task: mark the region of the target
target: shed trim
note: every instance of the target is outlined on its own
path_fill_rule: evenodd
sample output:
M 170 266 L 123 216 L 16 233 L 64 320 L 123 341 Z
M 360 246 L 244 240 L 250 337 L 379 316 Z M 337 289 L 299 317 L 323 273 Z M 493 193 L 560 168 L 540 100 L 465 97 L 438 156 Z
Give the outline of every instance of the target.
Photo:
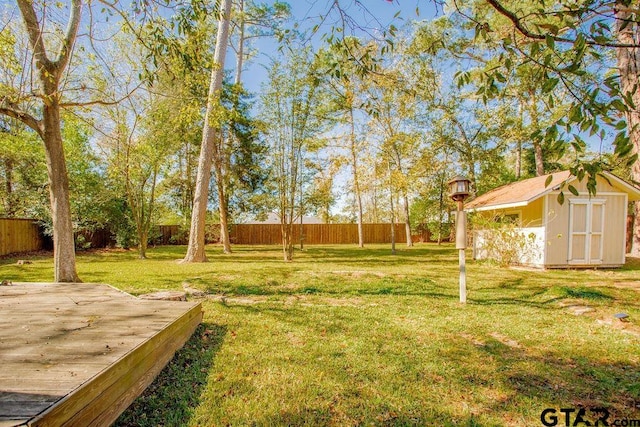
M 600 196 L 620 196 L 627 195 L 627 193 L 626 193 L 622 191 L 618 192 L 597 192 L 595 196 L 591 198 L 596 198 Z M 577 197 L 590 196 L 588 192 L 579 192 Z M 559 192 L 561 191 L 555 190 L 548 194 L 555 195 L 557 195 L 561 193 Z M 569 193 L 570 197 L 574 197 L 573 193 Z
M 606 172 L 602 173 L 602 175 L 610 180 L 614 181 L 621 187 L 626 190 L 627 190 L 628 194 L 632 194 L 638 199 L 640 199 L 640 189 L 630 184 L 629 183 L 613 174 Z
M 476 208 L 464 209 L 472 212 L 479 212 L 493 210 L 509 209 L 514 208 L 527 206 L 533 200 L 537 199 L 537 197 L 534 199 L 521 202 L 509 203 L 497 205 L 489 205 Z
M 544 228 L 543 264 L 543 266 L 546 266 L 548 261 L 548 247 L 547 245 L 549 241 L 548 218 L 548 195 L 545 195 L 543 198 L 542 224 Z
M 620 240 L 622 240 L 622 257 L 621 264 L 624 265 L 626 261 L 626 250 L 627 244 L 626 246 L 627 234 L 627 210 L 622 210 L 623 216 L 622 220 L 625 225 L 624 229 L 625 233 L 624 234 L 624 238 Z M 628 198 L 628 194 L 624 194 L 624 206 L 628 206 L 629 201 Z

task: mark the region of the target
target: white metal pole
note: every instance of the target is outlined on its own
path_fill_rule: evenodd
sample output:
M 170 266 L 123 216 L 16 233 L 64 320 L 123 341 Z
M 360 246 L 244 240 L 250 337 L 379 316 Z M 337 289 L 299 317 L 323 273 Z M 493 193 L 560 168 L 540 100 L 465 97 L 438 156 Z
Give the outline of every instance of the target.
M 466 264 L 465 249 L 459 249 L 459 283 L 460 303 L 466 303 Z
M 462 200 L 458 200 L 456 224 L 456 248 L 459 249 L 459 285 L 460 303 L 466 303 L 466 262 L 465 251 L 467 242 L 466 223 L 466 213 L 463 209 L 463 204 Z

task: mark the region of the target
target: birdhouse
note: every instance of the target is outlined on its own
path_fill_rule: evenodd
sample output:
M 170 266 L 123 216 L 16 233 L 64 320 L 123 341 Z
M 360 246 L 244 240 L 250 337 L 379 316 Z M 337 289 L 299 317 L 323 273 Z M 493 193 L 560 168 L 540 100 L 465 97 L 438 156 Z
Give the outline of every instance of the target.
M 470 187 L 471 181 L 463 176 L 457 176 L 448 182 L 449 187 L 449 191 L 451 199 L 457 202 L 464 201 L 470 194 Z

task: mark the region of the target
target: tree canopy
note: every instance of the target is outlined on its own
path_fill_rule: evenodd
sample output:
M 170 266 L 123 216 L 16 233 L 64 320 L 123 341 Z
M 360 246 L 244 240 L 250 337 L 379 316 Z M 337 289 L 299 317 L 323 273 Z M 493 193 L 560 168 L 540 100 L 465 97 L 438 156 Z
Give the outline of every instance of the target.
M 326 221 L 385 222 L 398 218 L 405 223 L 408 243 L 415 229 L 429 227 L 441 236 L 448 220 L 447 178 L 461 172 L 473 179 L 475 195 L 515 180 L 568 168 L 595 192 L 595 175 L 609 169 L 625 178 L 640 181 L 638 114 L 638 16 L 631 2 L 573 2 L 465 0 L 446 5 L 423 1 L 420 8 L 434 8 L 435 16 L 427 20 L 416 14 L 396 14 L 393 2 L 386 7 L 345 2 L 317 2 L 302 20 L 297 5 L 251 1 L 199 2 L 118 2 L 53 4 L 18 0 L 15 5 L 4 3 L 0 34 L 0 209 L 2 216 L 32 216 L 48 224 L 56 249 L 57 280 L 78 281 L 73 262 L 74 234 L 107 227 L 120 245 L 146 247 L 158 223 L 176 223 L 192 240 L 185 260 L 204 260 L 203 244 L 215 222 L 226 252 L 232 250 L 227 231 L 231 224 L 276 211 L 282 221 L 285 259 L 293 256 L 292 225 L 304 215 L 318 215 Z

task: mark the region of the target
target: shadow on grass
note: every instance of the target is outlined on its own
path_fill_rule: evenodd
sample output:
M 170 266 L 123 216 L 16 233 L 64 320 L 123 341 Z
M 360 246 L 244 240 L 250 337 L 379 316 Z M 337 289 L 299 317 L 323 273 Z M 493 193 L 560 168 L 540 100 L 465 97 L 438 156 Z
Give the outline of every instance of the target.
M 424 279 L 430 286 L 421 288 L 419 281 L 411 281 L 395 284 L 384 281 L 374 284 L 369 287 L 364 287 L 357 285 L 345 284 L 343 288 L 336 289 L 336 287 L 329 288 L 321 286 L 309 285 L 291 289 L 284 288 L 279 285 L 275 289 L 268 286 L 252 285 L 231 285 L 220 288 L 205 285 L 207 294 L 222 294 L 226 296 L 260 296 L 264 297 L 277 296 L 286 297 L 300 295 L 321 295 L 335 297 L 348 297 L 385 295 L 425 297 L 454 300 L 458 298 L 453 289 L 447 294 L 447 288 L 431 284 L 429 279 Z M 196 280 L 189 283 L 198 283 Z
M 464 417 L 456 416 L 446 412 L 428 411 L 428 415 L 419 410 L 410 410 L 400 411 L 387 405 L 382 405 L 377 410 L 367 414 L 367 418 L 374 421 L 370 425 L 389 426 L 422 426 L 437 425 L 443 427 L 488 427 L 487 423 L 483 424 L 473 415 Z M 261 424 L 273 426 L 287 426 L 318 425 L 323 426 L 336 424 L 332 411 L 325 408 L 304 407 L 294 411 L 283 411 L 261 422 Z M 359 425 L 359 423 L 345 421 L 345 425 Z
M 468 299 L 469 302 L 479 305 L 517 305 L 540 308 L 548 308 L 561 309 L 557 306 L 550 307 L 551 304 L 570 298 L 568 295 L 556 296 L 549 295 L 547 298 L 542 299 L 549 291 L 549 287 L 541 286 L 533 287 L 529 285 L 526 292 L 519 290 L 514 290 L 515 295 L 508 295 L 497 297 L 493 296 L 489 291 L 493 289 L 499 289 L 503 290 L 508 289 L 501 285 L 491 288 L 484 288 L 473 293 Z M 488 293 L 488 297 L 482 296 Z
M 575 298 L 579 298 L 593 300 L 610 300 L 614 299 L 614 298 L 598 290 L 579 287 L 580 288 L 573 288 L 563 287 L 562 290 L 568 297 Z
M 153 382 L 114 423 L 113 427 L 174 426 L 185 425 L 199 404 L 200 397 L 206 384 L 217 353 L 220 349 L 227 331 L 225 326 L 203 323 L 196 330 L 193 335 L 183 348 L 178 351 L 174 357 Z
M 624 265 L 620 270 L 625 271 L 635 271 L 640 270 L 640 257 L 636 257 L 627 256 L 626 261 Z
M 608 362 L 597 355 L 599 349 L 584 349 L 581 354 L 570 357 L 559 352 L 551 352 L 535 355 L 523 348 L 515 348 L 491 338 L 480 348 L 498 363 L 497 371 L 504 373 L 499 377 L 514 395 L 523 396 L 542 402 L 548 402 L 554 407 L 590 408 L 607 408 L 613 417 L 628 417 L 640 414 L 638 403 L 640 399 L 640 372 L 638 364 L 633 362 Z M 540 406 L 540 411 L 546 408 Z M 484 378 L 489 381 L 493 378 Z
M 391 248 L 376 246 L 361 248 L 351 245 L 329 246 L 307 246 L 303 252 L 296 250 L 293 259 L 293 265 L 311 262 L 323 264 L 342 265 L 356 264 L 360 266 L 388 266 L 412 264 L 423 264 L 427 258 L 430 262 L 441 262 L 445 264 L 452 264 L 458 260 L 450 247 L 440 247 L 432 245 L 416 246 L 409 249 L 398 249 L 395 254 L 391 254 Z M 280 262 L 282 258 L 278 246 L 258 246 L 252 247 L 242 246 L 234 248 L 233 262 L 241 264 L 261 262 Z M 229 259 L 229 255 L 208 251 L 207 255 L 210 261 L 224 261 Z

